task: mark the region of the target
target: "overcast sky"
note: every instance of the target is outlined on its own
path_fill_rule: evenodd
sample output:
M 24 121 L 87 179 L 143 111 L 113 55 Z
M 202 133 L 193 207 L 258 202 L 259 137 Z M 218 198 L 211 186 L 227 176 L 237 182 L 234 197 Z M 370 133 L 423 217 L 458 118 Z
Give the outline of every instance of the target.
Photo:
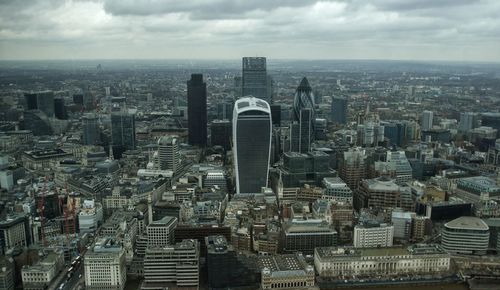
M 269 58 L 316 59 L 389 59 L 424 60 L 500 61 L 500 0 L 345 0 L 323 1 L 301 0 L 75 0 L 0 0 L 0 59 L 49 59 L 116 58 L 139 59 L 144 58 L 179 59 L 235 59 L 245 56 L 265 56 Z

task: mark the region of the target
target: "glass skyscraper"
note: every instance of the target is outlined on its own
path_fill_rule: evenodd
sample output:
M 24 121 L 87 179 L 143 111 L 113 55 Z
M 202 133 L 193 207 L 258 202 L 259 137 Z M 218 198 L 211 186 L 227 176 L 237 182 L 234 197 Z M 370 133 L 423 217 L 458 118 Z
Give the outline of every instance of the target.
M 191 79 L 187 81 L 188 109 L 188 140 L 189 144 L 204 147 L 207 145 L 207 95 L 206 84 L 203 80 L 203 74 L 192 74 Z
M 112 143 L 113 149 L 115 156 L 120 157 L 122 152 L 135 149 L 136 144 L 135 133 L 135 115 L 125 112 L 113 112 L 111 116 L 112 139 Z
M 345 97 L 339 96 L 335 96 L 332 98 L 331 117 L 332 122 L 342 124 L 346 124 L 347 122 L 347 98 Z
M 242 97 L 247 97 L 251 96 L 257 98 L 263 99 L 269 103 L 271 101 L 269 92 L 267 71 L 266 64 L 266 57 L 244 57 L 242 61 L 242 78 L 241 82 L 242 92 Z
M 299 125 L 298 133 L 295 127 L 291 129 L 292 135 L 292 140 L 298 140 L 298 148 L 292 147 L 292 151 L 306 153 L 310 151 L 310 146 L 314 139 L 314 122 L 315 118 L 314 103 L 314 97 L 311 86 L 309 84 L 308 80 L 304 77 L 298 87 L 297 87 L 294 99 L 293 108 L 294 119 Z M 293 136 L 296 132 L 299 136 Z
M 236 182 L 236 194 L 253 194 L 260 193 L 262 187 L 267 187 L 270 157 L 272 127 L 270 106 L 266 101 L 256 98 L 251 97 L 239 99 L 235 104 L 233 116 L 233 146 Z

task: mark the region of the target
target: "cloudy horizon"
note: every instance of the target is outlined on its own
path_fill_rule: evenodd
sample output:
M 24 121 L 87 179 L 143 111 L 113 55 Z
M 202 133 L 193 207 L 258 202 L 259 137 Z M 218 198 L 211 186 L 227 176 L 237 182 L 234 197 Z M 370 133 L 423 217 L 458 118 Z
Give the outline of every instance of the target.
M 242 56 L 260 55 L 278 59 L 373 59 L 475 61 L 500 62 L 500 0 L 337 0 L 333 1 L 293 0 L 235 0 L 200 0 L 186 1 L 164 0 L 77 0 L 69 1 L 47 0 L 5 0 L 0 2 L 0 60 L 23 59 L 236 59 Z

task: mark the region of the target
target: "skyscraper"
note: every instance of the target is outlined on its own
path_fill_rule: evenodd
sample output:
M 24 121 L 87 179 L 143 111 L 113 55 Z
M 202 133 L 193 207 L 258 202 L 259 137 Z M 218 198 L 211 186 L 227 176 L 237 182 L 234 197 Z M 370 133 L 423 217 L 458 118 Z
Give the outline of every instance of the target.
M 203 80 L 203 74 L 192 74 L 191 79 L 187 81 L 188 107 L 188 140 L 189 144 L 198 146 L 205 147 L 207 143 L 207 95 L 206 84 Z
M 300 111 L 300 118 L 299 122 L 300 130 L 299 128 L 300 133 L 299 138 L 299 148 L 298 152 L 304 153 L 308 153 L 310 150 L 311 144 L 313 140 L 314 136 L 313 124 L 314 120 L 313 118 L 314 114 L 313 115 L 313 110 L 309 108 L 305 108 Z
M 257 98 L 263 99 L 269 103 L 271 101 L 269 93 L 267 72 L 266 63 L 266 57 L 243 57 L 242 64 L 242 97 L 246 97 L 251 96 Z
M 479 114 L 471 112 L 462 112 L 464 113 L 460 113 L 460 117 L 459 130 L 462 132 L 466 132 L 470 130 L 479 126 Z
M 236 181 L 236 194 L 251 194 L 260 193 L 262 187 L 267 187 L 270 157 L 271 139 L 272 128 L 270 106 L 266 101 L 251 97 L 240 99 L 236 102 L 233 115 L 233 146 Z
M 173 136 L 162 136 L 158 141 L 158 146 L 159 166 L 161 170 L 171 170 L 174 172 L 177 170 L 179 158 L 177 138 Z
M 113 112 L 111 116 L 112 138 L 112 142 L 113 150 L 117 157 L 120 157 L 122 152 L 126 150 L 130 150 L 135 149 L 136 144 L 135 135 L 135 115 L 125 112 Z
M 427 111 L 427 110 L 422 112 L 422 126 L 421 126 L 423 131 L 426 130 L 430 130 L 433 126 L 433 112 L 431 111 Z
M 347 123 L 347 98 L 345 97 L 339 96 L 335 96 L 332 98 L 331 119 L 334 123 L 345 124 Z
M 299 126 L 299 133 L 298 152 L 305 153 L 310 152 L 310 146 L 314 139 L 314 122 L 315 118 L 314 107 L 314 96 L 312 92 L 312 89 L 306 77 L 304 77 L 299 85 L 296 90 L 294 99 L 293 108 L 294 119 L 298 122 Z M 297 130 L 291 130 L 293 139 L 297 137 L 292 134 Z
M 95 145 L 99 143 L 100 143 L 101 139 L 100 138 L 100 130 L 98 122 L 98 119 L 96 115 L 91 113 L 90 113 L 83 115 L 82 122 L 83 140 L 82 140 L 84 145 Z
M 43 112 L 50 118 L 54 117 L 54 93 L 51 91 L 41 91 L 43 92 L 29 93 L 25 93 L 24 96 L 25 96 L 26 110 L 39 110 Z

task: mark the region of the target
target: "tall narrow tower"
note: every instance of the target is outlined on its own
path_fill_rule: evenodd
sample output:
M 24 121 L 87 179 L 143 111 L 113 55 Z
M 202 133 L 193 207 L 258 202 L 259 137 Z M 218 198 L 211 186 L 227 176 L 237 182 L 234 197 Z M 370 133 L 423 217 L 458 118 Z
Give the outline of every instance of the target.
M 271 101 L 269 93 L 268 82 L 266 59 L 265 57 L 243 57 L 242 62 L 242 97 L 247 97 L 251 96 L 262 99 L 269 103 Z
M 235 104 L 233 116 L 233 144 L 236 184 L 236 194 L 251 194 L 260 193 L 262 187 L 267 187 L 270 157 L 272 127 L 270 106 L 266 101 L 252 97 L 239 99 Z
M 188 112 L 188 140 L 189 144 L 204 147 L 207 145 L 207 95 L 206 84 L 203 80 L 203 74 L 192 74 L 191 79 L 187 81 Z

